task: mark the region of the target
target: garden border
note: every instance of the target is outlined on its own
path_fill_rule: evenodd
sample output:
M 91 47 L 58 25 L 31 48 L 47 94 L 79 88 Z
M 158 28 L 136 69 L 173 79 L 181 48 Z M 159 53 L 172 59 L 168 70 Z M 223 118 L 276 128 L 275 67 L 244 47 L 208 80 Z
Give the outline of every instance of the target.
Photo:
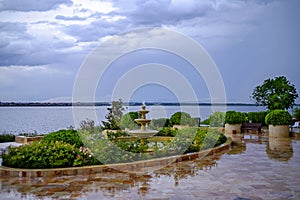
M 77 167 L 64 168 L 42 169 L 26 169 L 12 168 L 1 166 L 0 169 L 0 174 L 4 177 L 25 177 L 29 178 L 42 177 L 69 176 L 80 175 L 87 175 L 105 172 L 120 171 L 137 172 L 135 173 L 144 172 L 142 169 L 153 167 L 164 166 L 168 165 L 175 162 L 179 162 L 203 157 L 217 153 L 230 148 L 232 140 L 231 137 L 227 137 L 227 141 L 223 144 L 217 147 L 208 149 L 203 151 L 181 155 L 167 157 L 141 161 L 139 161 L 128 163 L 109 164 L 105 165 L 100 165 Z

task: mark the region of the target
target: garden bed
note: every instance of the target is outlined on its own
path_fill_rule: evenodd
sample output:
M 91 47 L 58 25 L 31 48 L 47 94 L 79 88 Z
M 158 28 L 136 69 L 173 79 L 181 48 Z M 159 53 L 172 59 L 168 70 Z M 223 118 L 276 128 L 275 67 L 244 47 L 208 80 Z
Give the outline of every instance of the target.
M 196 152 L 218 146 L 226 142 L 226 137 L 216 129 L 200 129 L 195 127 L 186 129 L 173 131 L 164 130 L 163 135 L 168 134 L 172 135 L 173 137 L 166 136 L 154 137 L 146 139 L 135 138 L 121 139 L 125 133 L 116 133 L 108 134 L 107 140 L 101 131 L 97 132 L 88 129 L 80 130 L 62 130 L 45 135 L 39 142 L 35 142 L 16 148 L 9 148 L 7 152 L 3 155 L 3 166 L 24 169 L 45 169 L 58 168 L 77 167 L 97 165 L 103 165 L 117 163 L 127 163 L 179 155 Z
M 71 176 L 76 175 L 86 175 L 99 173 L 104 172 L 119 171 L 136 172 L 134 173 L 148 171 L 152 168 L 160 168 L 168 165 L 174 162 L 178 162 L 200 158 L 217 153 L 221 152 L 230 148 L 232 139 L 227 137 L 227 141 L 223 144 L 217 147 L 198 152 L 181 155 L 173 156 L 142 161 L 139 161 L 127 163 L 112 164 L 104 165 L 89 166 L 79 167 L 61 168 L 45 169 L 23 169 L 4 167 L 0 167 L 0 173 L 2 177 L 27 177 L 29 178 L 42 177 Z

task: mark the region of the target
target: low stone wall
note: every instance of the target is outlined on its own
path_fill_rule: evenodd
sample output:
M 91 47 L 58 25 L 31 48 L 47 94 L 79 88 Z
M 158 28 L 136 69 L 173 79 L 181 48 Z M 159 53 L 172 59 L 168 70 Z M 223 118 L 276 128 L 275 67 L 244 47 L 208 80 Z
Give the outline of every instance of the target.
M 236 133 L 241 133 L 241 128 L 242 124 L 225 124 L 225 133 L 228 134 L 232 134 L 232 130 L 236 130 Z
M 230 148 L 232 139 L 229 137 L 225 143 L 221 146 L 199 152 L 186 154 L 182 155 L 168 157 L 135 162 L 105 165 L 90 166 L 80 167 L 62 168 L 48 169 L 20 169 L 16 168 L 0 167 L 0 173 L 2 177 L 26 177 L 30 178 L 39 177 L 48 177 L 63 176 L 82 175 L 86 175 L 106 172 L 119 171 L 133 172 L 135 173 L 144 172 L 148 169 L 154 167 L 160 167 L 166 166 L 174 162 L 179 162 L 203 157 L 217 153 Z
M 16 135 L 15 140 L 16 143 L 25 144 L 35 141 L 37 141 L 41 140 L 44 136 L 37 136 L 31 137 L 21 136 L 17 136 Z

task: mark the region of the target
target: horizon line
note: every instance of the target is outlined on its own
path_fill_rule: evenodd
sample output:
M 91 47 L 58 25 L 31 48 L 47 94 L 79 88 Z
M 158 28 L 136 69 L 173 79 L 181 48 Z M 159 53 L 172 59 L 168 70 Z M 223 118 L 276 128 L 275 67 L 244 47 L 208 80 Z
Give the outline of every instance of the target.
M 1 102 L 0 100 L 0 106 L 4 107 L 7 106 L 37 106 L 110 106 L 111 102 L 106 101 L 90 102 L 33 102 L 35 101 L 29 102 Z M 211 103 L 207 102 L 176 102 L 152 101 L 148 101 L 150 102 L 145 102 L 146 106 L 160 105 L 165 106 L 178 106 L 185 105 L 214 106 L 212 105 L 219 106 L 244 106 L 242 105 L 249 106 L 261 106 L 254 103 L 236 102 Z M 132 102 L 122 102 L 124 106 L 139 106 L 143 105 L 144 102 L 134 101 L 130 101 Z M 300 104 L 295 102 L 294 106 L 300 106 Z

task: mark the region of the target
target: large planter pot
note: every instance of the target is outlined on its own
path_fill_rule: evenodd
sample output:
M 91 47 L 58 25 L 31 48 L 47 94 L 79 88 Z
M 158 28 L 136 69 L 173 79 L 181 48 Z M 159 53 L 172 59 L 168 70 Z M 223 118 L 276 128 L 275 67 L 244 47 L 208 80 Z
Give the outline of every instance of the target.
M 236 130 L 236 133 L 241 133 L 241 128 L 242 124 L 225 124 L 225 133 L 228 134 L 232 134 L 232 131 L 235 130 Z
M 269 125 L 269 137 L 282 138 L 288 138 L 289 136 L 289 125 L 279 125 L 273 126 L 275 125 Z

